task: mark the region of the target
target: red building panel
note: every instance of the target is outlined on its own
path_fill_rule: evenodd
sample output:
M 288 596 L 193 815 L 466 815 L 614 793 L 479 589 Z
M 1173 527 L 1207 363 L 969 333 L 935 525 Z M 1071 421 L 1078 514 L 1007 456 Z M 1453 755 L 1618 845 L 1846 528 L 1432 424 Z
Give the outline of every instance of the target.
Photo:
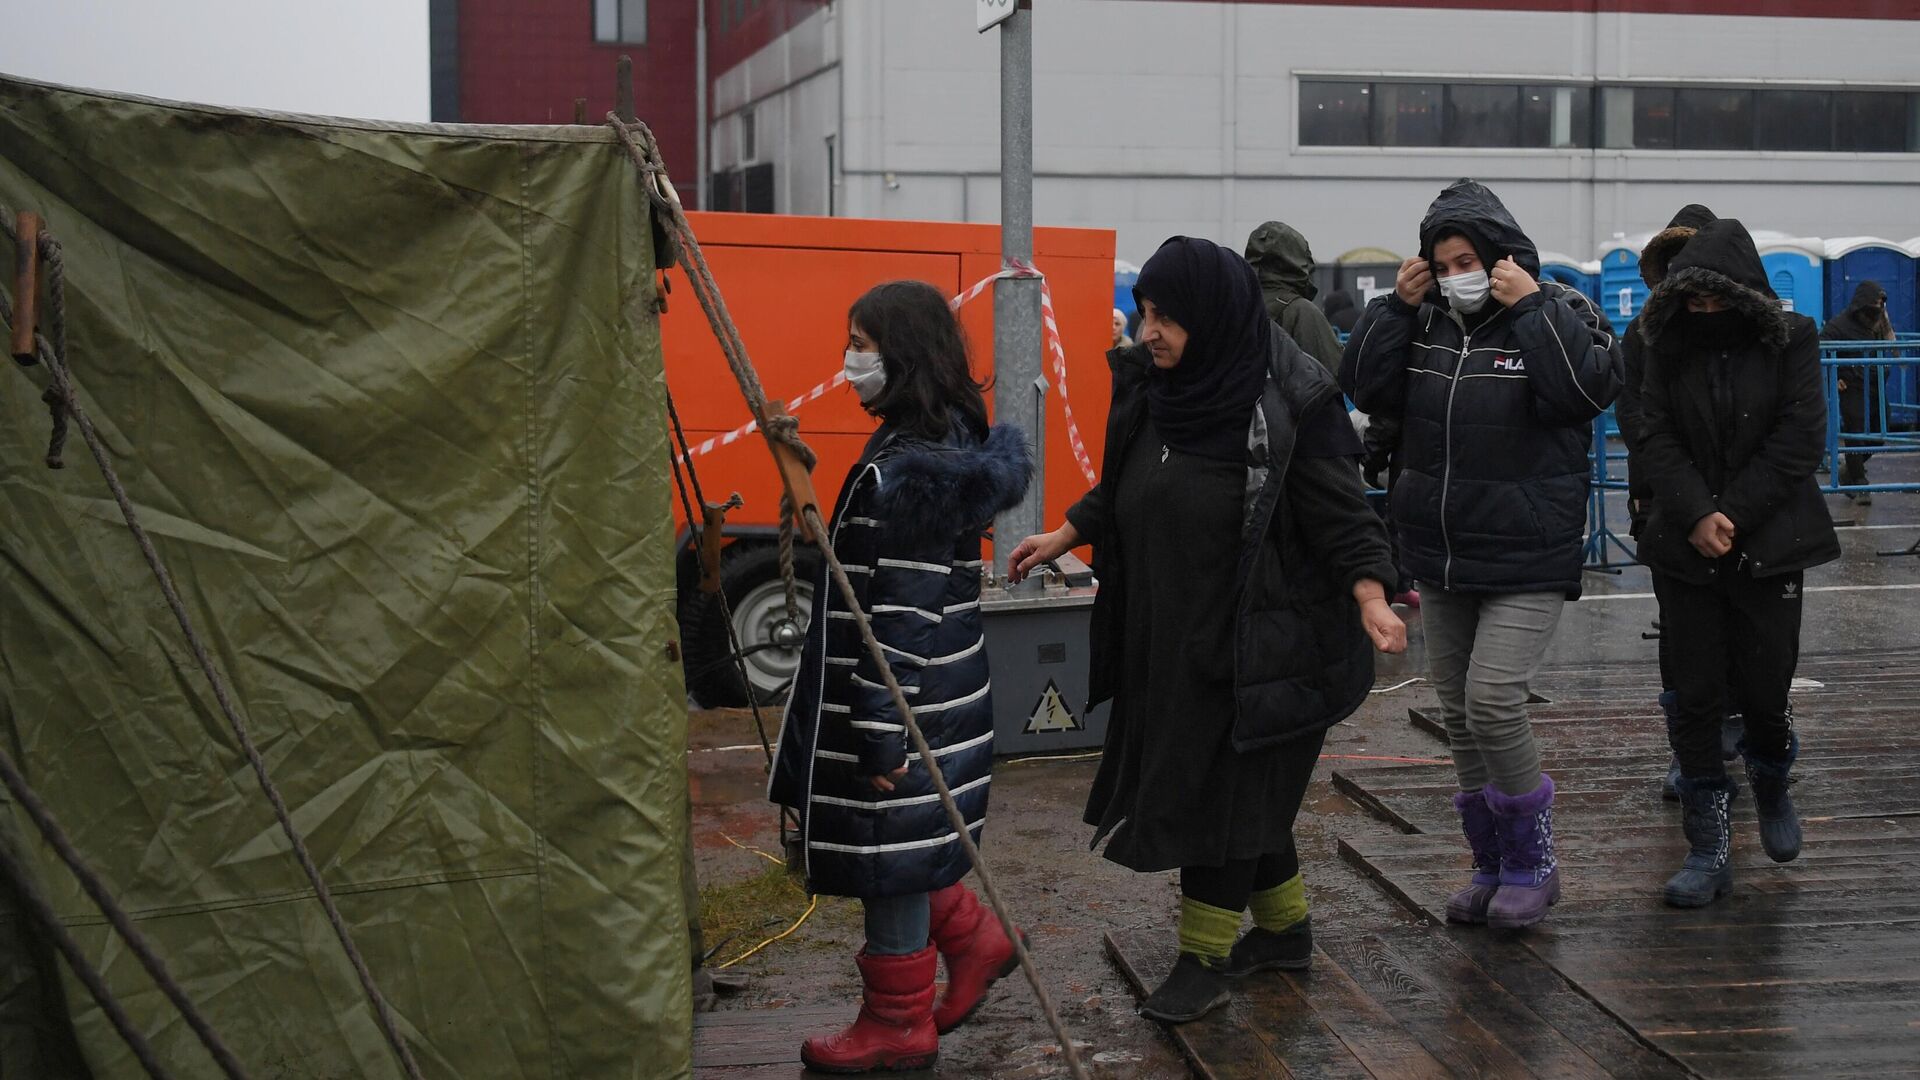
M 649 0 L 646 43 L 606 44 L 594 42 L 593 0 L 460 0 L 457 21 L 460 121 L 475 123 L 559 124 L 572 122 L 575 98 L 586 97 L 589 121 L 597 121 L 613 108 L 616 60 L 623 53 L 633 59 L 638 116 L 657 134 L 665 160 L 683 194 L 691 200 L 696 174 L 696 0 Z

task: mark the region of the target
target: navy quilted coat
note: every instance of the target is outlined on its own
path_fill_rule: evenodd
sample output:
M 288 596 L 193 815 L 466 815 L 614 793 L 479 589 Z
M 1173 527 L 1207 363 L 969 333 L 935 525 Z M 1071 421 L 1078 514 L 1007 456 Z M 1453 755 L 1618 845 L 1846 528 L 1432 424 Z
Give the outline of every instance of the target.
M 996 513 L 1020 501 L 1032 469 L 1025 436 L 1015 428 L 996 425 L 983 441 L 956 418 L 953 433 L 942 445 L 916 439 L 883 425 L 849 474 L 829 525 L 832 541 L 975 839 L 986 818 L 993 748 L 990 683 L 979 609 L 983 531 Z M 836 584 L 824 573 L 815 583 L 813 610 L 800 666 L 785 714 L 769 789 L 770 799 L 800 813 L 809 885 L 814 893 L 863 897 L 897 896 L 936 890 L 961 879 L 971 867 L 923 766 L 910 749 L 900 717 Z M 891 792 L 877 792 L 865 779 L 906 765 L 908 771 Z
M 1340 373 L 1342 387 L 1361 410 L 1403 423 L 1390 504 L 1404 564 L 1423 586 L 1475 593 L 1561 592 L 1576 599 L 1581 587 L 1593 422 L 1618 396 L 1623 377 L 1617 344 L 1606 316 L 1576 290 L 1541 279 L 1539 290 L 1505 309 L 1489 298 L 1488 316 L 1464 323 L 1433 293 L 1413 307 L 1393 292 L 1370 303 L 1348 342 Z M 1434 202 L 1420 228 L 1421 254 L 1430 257 L 1438 235 L 1454 227 L 1471 237 L 1487 266 L 1508 255 L 1539 281 L 1538 251 L 1491 190 L 1465 180 L 1446 189 Z

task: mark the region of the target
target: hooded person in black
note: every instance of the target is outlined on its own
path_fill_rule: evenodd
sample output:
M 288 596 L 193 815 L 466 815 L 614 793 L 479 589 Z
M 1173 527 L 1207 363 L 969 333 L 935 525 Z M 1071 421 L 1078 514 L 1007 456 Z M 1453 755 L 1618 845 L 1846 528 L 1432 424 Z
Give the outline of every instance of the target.
M 1339 289 L 1330 294 L 1323 303 L 1323 313 L 1335 330 L 1342 334 L 1350 334 L 1359 321 L 1361 313 L 1351 290 Z
M 1100 483 L 1067 512 L 1068 525 L 1024 540 L 1008 556 L 1011 580 L 1083 543 L 1090 543 L 1101 586 L 1091 621 L 1090 705 L 1112 699 L 1103 757 L 1083 814 L 1108 859 L 1141 872 L 1181 869 L 1180 957 L 1166 980 L 1142 1005 L 1142 1014 L 1168 1023 L 1190 1020 L 1227 1003 L 1226 976 L 1273 968 L 1305 968 L 1313 940 L 1292 828 L 1326 731 L 1362 704 L 1373 682 L 1373 649 L 1403 650 L 1404 628 L 1385 600 L 1393 569 L 1384 529 L 1367 504 L 1354 461 L 1362 451 L 1331 374 L 1270 322 L 1253 270 L 1239 255 L 1203 240 L 1175 236 L 1141 270 L 1136 290 L 1143 311 L 1139 345 L 1110 352 L 1114 383 Z M 1234 940 L 1249 908 L 1256 927 Z
M 1627 454 L 1630 524 L 1630 535 L 1637 539 L 1643 534 L 1652 503 L 1651 480 L 1643 461 L 1644 437 L 1640 403 L 1646 351 L 1635 320 L 1622 336 L 1621 349 L 1625 380 L 1614 410 Z M 1653 236 L 1642 249 L 1638 265 L 1640 276 L 1651 291 L 1664 281 L 1671 261 L 1704 225 L 1717 219 L 1715 214 L 1702 204 L 1689 204 L 1678 211 L 1663 230 Z M 1660 638 L 1659 654 L 1662 682 L 1659 702 L 1670 729 L 1676 718 L 1676 700 L 1669 671 L 1669 637 L 1663 632 Z M 1729 714 L 1723 729 L 1723 758 L 1733 759 L 1741 728 L 1738 714 Z M 1671 759 L 1662 790 L 1663 797 L 1670 801 L 1679 799 L 1677 783 L 1682 773 L 1677 755 Z
M 1730 890 L 1730 783 L 1721 751 L 1722 723 L 1733 697 L 1746 721 L 1739 748 L 1754 796 L 1763 847 L 1774 861 L 1790 861 L 1799 853 L 1800 829 L 1786 785 L 1799 748 L 1788 695 L 1798 655 L 1804 570 L 1839 557 L 1838 541 L 1814 474 L 1824 449 L 1827 417 L 1815 324 L 1805 316 L 1781 310 L 1749 233 L 1737 220 L 1720 219 L 1703 226 L 1672 259 L 1667 276 L 1649 298 L 1637 324 L 1647 358 L 1642 400 L 1642 456 L 1652 484 L 1652 506 L 1639 548 L 1660 601 L 1677 703 L 1670 739 L 1683 771 L 1678 784 L 1690 854 L 1664 891 L 1668 904 L 1701 907 Z
M 1252 232 L 1246 244 L 1245 258 L 1256 272 L 1269 317 L 1330 372 L 1339 366 L 1341 347 L 1332 325 L 1313 301 L 1318 292 L 1311 280 L 1313 259 L 1307 239 L 1294 228 L 1279 221 L 1267 221 Z
M 1639 453 L 1641 446 L 1640 395 L 1644 374 L 1644 348 L 1631 322 L 1621 341 L 1624 381 L 1614 410 L 1627 453 L 1630 523 L 1630 535 L 1637 539 L 1642 533 L 1650 506 L 1651 490 Z M 1640 276 L 1650 290 L 1657 288 L 1666 277 L 1668 264 L 1702 226 L 1716 219 L 1716 215 L 1703 204 L 1688 204 L 1676 213 L 1665 228 L 1651 238 L 1641 251 L 1638 266 Z
M 1390 505 L 1402 559 L 1419 583 L 1431 673 L 1447 726 L 1460 788 L 1455 800 L 1474 859 L 1474 880 L 1448 903 L 1449 918 L 1513 928 L 1537 923 L 1560 894 L 1551 823 L 1553 783 L 1541 769 L 1527 711 L 1528 683 L 1549 643 L 1565 600 L 1579 597 L 1581 584 L 1593 421 L 1618 394 L 1621 379 L 1612 328 L 1590 300 L 1565 285 L 1540 279 L 1537 249 L 1497 197 L 1482 185 L 1462 179 L 1439 194 L 1420 226 L 1420 254 L 1401 265 L 1394 292 L 1372 302 L 1349 340 L 1341 372 L 1341 383 L 1361 411 L 1403 423 Z
M 1829 320 L 1820 332 L 1822 340 L 1854 342 L 1894 339 L 1894 334 L 1886 308 L 1887 293 L 1876 281 L 1863 281 L 1857 287 L 1847 308 Z M 1842 432 L 1867 433 L 1870 413 L 1879 400 L 1878 371 L 1863 362 L 1840 366 L 1836 372 Z M 1872 456 L 1868 453 L 1849 453 L 1844 456 L 1840 480 L 1843 485 L 1865 485 L 1869 483 L 1865 466 Z M 1871 492 L 1846 492 L 1848 498 L 1863 505 L 1872 505 Z M 1865 438 L 1843 438 L 1849 444 L 1873 443 L 1877 440 L 1870 436 Z M 1863 361 L 1873 354 L 1854 350 L 1851 357 Z

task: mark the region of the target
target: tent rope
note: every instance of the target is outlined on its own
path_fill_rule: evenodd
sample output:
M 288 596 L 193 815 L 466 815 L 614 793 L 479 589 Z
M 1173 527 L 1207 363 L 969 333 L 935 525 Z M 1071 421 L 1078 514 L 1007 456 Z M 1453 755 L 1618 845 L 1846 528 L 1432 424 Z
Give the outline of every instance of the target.
M 409 1080 L 421 1080 L 421 1073 L 388 1002 L 379 989 L 292 817 L 285 801 L 188 612 L 169 571 L 138 516 L 105 445 L 79 400 L 65 353 L 64 266 L 61 245 L 44 229 L 37 241 L 49 277 L 51 347 L 40 352 L 50 377 L 48 392 L 59 404 L 56 422 L 68 415 L 79 430 L 113 495 L 128 528 L 151 569 L 187 643 L 277 819 L 375 1013 L 375 1020 Z M 19 240 L 11 214 L 0 208 L 0 231 L 18 244 Z M 56 453 L 64 423 L 56 424 L 48 465 L 58 468 Z
M 704 517 L 695 514 L 694 507 L 711 508 L 716 504 L 706 503 L 692 456 L 688 452 L 688 442 L 669 386 L 666 390 L 667 411 L 679 450 L 674 456 L 673 469 L 693 549 L 699 552 L 706 529 Z M 767 767 L 772 769 L 773 755 L 760 703 L 748 675 L 742 646 L 733 620 L 730 602 L 722 588 L 713 594 L 718 603 L 735 669 L 745 690 Z M 726 506 L 738 506 L 737 494 Z
M 35 823 L 168 999 L 172 1002 L 230 1080 L 245 1080 L 246 1075 L 218 1035 L 211 1028 L 122 909 L 83 860 L 4 750 L 0 750 L 0 775 L 15 799 L 27 808 Z M 149 1076 L 157 1080 L 170 1080 L 171 1075 L 144 1034 L 139 1030 L 31 875 L 21 856 L 0 836 L 0 871 L 14 886 L 19 897 Z
M 817 506 L 806 505 L 799 508 L 875 662 L 921 763 L 927 770 L 958 841 L 978 876 L 983 893 L 1015 950 L 1018 962 L 1058 1043 L 1072 1077 L 1085 1080 L 1089 1075 L 1016 927 L 934 755 L 894 674 L 843 564 L 838 558 Z M 665 170 L 651 131 L 642 123 L 627 124 L 617 114 L 609 113 L 607 119 L 641 172 L 648 199 L 666 219 L 669 232 L 688 261 L 689 280 L 742 393 L 768 441 L 788 447 L 811 469 L 818 459 L 800 438 L 796 422 L 783 414 L 770 417 L 765 393 Z

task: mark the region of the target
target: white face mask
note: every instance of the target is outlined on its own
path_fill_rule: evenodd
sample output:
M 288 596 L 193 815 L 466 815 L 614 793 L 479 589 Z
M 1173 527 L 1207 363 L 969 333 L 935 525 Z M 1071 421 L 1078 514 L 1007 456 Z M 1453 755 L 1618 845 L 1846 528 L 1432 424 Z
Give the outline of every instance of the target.
M 849 383 L 854 389 L 861 402 L 869 403 L 885 389 L 886 375 L 880 354 L 876 352 L 860 352 L 848 348 L 844 356 L 843 369 Z
M 1438 282 L 1441 292 L 1455 311 L 1465 314 L 1476 313 L 1484 306 L 1490 294 L 1490 278 L 1486 271 L 1481 270 L 1439 278 Z

